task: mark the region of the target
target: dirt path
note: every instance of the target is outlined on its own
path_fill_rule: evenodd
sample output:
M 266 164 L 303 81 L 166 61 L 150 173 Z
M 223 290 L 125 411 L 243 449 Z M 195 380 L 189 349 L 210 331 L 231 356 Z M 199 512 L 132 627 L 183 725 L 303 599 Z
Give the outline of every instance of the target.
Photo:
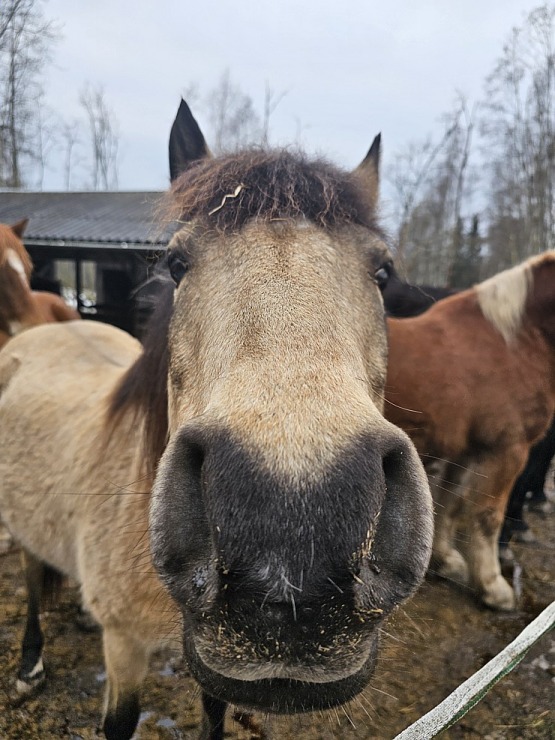
M 545 518 L 530 514 L 529 519 L 540 545 L 514 547 L 523 571 L 515 579 L 522 592 L 520 611 L 509 615 L 498 614 L 478 607 L 469 594 L 430 578 L 413 601 L 394 616 L 387 626 L 379 668 L 370 688 L 343 710 L 289 718 L 257 718 L 275 740 L 391 739 L 401 730 L 444 698 L 447 694 L 504 647 L 555 597 L 555 515 Z M 0 558 L 0 738 L 7 740 L 70 738 L 74 740 L 97 738 L 104 679 L 99 634 L 81 632 L 76 624 L 76 592 L 66 588 L 60 607 L 44 617 L 46 640 L 45 660 L 50 679 L 42 694 L 15 708 L 11 703 L 25 608 L 18 554 L 12 553 Z M 555 739 L 555 632 L 543 638 L 516 670 L 504 679 L 464 719 L 442 736 L 445 740 L 482 738 L 489 740 Z M 194 682 L 168 655 L 157 658 L 143 692 L 143 720 L 135 737 L 141 740 L 197 737 L 200 718 L 199 693 Z M 227 721 L 228 737 L 240 740 L 257 737 L 229 717 Z

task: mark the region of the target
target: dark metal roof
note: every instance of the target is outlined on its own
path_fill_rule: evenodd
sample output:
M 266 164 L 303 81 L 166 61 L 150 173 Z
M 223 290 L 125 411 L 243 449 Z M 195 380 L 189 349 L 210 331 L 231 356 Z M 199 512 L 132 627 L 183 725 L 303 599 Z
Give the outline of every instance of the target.
M 10 224 L 25 218 L 30 218 L 25 234 L 25 243 L 64 246 L 84 244 L 91 245 L 155 249 L 167 243 L 169 230 L 157 221 L 156 208 L 162 192 L 40 192 L 0 191 L 0 222 Z

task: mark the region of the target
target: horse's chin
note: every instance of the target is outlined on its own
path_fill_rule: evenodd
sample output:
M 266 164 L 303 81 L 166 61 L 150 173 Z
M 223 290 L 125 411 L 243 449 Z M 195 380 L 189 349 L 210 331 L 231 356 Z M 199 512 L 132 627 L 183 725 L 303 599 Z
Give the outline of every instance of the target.
M 329 709 L 345 703 L 352 699 L 364 689 L 374 671 L 377 658 L 377 637 L 372 640 L 367 658 L 358 670 L 345 677 L 327 682 L 320 678 L 316 681 L 281 678 L 270 678 L 250 680 L 243 680 L 228 677 L 207 666 L 201 659 L 195 647 L 193 638 L 186 631 L 184 639 L 185 653 L 191 673 L 204 691 L 211 696 L 225 702 L 247 709 L 265 713 L 284 714 L 294 714 Z

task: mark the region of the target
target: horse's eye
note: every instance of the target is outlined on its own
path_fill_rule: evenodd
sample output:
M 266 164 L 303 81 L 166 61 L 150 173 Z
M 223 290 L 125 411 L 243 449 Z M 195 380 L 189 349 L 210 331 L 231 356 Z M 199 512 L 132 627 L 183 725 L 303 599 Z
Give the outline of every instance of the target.
M 181 252 L 177 250 L 171 250 L 168 254 L 168 265 L 170 273 L 177 286 L 180 283 L 189 268 L 189 264 L 185 255 Z
M 380 290 L 383 290 L 387 284 L 388 280 L 389 280 L 390 274 L 389 270 L 387 266 L 381 266 L 374 274 L 374 278 Z

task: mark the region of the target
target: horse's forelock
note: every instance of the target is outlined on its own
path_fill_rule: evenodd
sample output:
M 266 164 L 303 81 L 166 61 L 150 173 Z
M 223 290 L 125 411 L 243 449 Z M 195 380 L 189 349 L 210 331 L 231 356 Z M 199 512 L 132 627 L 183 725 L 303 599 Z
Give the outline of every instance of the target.
M 287 150 L 267 151 L 254 149 L 239 154 L 200 160 L 192 164 L 175 182 L 163 207 L 165 217 L 174 220 L 188 221 L 194 218 L 200 219 L 216 230 L 226 232 L 240 229 L 249 219 L 257 218 L 269 221 L 304 218 L 326 228 L 347 223 L 357 223 L 375 229 L 375 217 L 365 191 L 355 177 L 322 159 L 309 160 L 302 154 Z

